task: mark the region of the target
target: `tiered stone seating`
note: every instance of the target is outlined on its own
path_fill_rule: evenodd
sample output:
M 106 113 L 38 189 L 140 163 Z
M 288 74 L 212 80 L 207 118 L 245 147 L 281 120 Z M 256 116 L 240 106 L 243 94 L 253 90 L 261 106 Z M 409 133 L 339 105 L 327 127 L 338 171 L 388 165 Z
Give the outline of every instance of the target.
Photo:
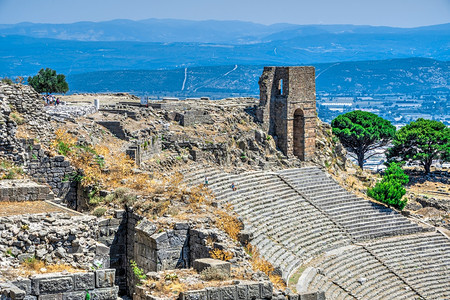
M 409 234 L 424 231 L 424 229 L 401 215 L 395 211 L 386 207 L 358 197 L 350 193 L 341 187 L 323 172 L 317 168 L 311 167 L 312 168 L 292 169 L 280 171 L 279 173 L 283 178 L 300 192 L 326 212 L 335 222 L 343 226 L 353 238 L 361 241 L 381 237 Z
M 317 264 L 320 267 L 315 275 L 308 283 L 308 287 L 300 287 L 309 290 L 321 290 L 325 291 L 327 299 L 420 299 L 419 295 L 416 293 L 398 277 L 366 250 L 358 245 L 325 254 L 322 262 Z
M 324 290 L 329 299 L 450 299 L 450 241 L 439 234 L 427 232 L 398 213 L 384 206 L 357 197 L 346 191 L 317 168 L 309 168 L 286 170 L 275 173 L 259 171 L 236 174 L 230 174 L 208 167 L 192 168 L 185 174 L 186 182 L 193 184 L 204 183 L 204 177 L 208 175 L 209 185 L 219 203 L 231 203 L 244 222 L 245 229 L 253 234 L 252 244 L 256 246 L 264 257 L 282 272 L 283 277 L 286 281 L 300 265 L 306 265 L 315 272 L 308 273 L 308 280 L 300 282 L 297 288 L 305 291 Z M 233 191 L 231 187 L 233 181 L 238 190 Z
M 422 295 L 428 299 L 450 299 L 450 243 L 449 239 L 438 233 L 422 233 L 415 235 L 384 239 L 368 244 L 367 248 L 373 252 L 374 254 L 403 278 L 413 287 L 419 291 Z
M 203 169 L 189 173 L 190 182 L 202 183 L 204 176 L 208 176 L 209 186 L 213 191 L 218 202 L 227 202 L 232 204 L 236 212 L 243 218 L 246 230 L 252 232 L 254 237 L 251 243 L 256 246 L 264 257 L 282 272 L 283 277 L 287 279 L 290 274 L 306 260 L 322 252 L 348 244 L 350 240 L 342 232 L 329 218 L 299 195 L 296 191 L 279 178 L 278 174 L 266 172 L 251 172 L 235 175 L 224 173 L 217 173 L 211 170 Z M 234 181 L 237 190 L 233 191 L 231 186 Z

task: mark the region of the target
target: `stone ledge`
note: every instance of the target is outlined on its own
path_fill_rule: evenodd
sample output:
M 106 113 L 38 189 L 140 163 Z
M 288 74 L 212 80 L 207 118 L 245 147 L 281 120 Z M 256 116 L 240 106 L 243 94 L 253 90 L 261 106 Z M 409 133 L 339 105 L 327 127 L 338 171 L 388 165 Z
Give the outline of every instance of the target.
M 225 274 L 230 275 L 231 269 L 231 264 L 228 262 L 223 261 L 210 258 L 203 258 L 201 259 L 196 259 L 193 263 L 193 267 L 197 272 L 201 272 L 206 269 L 208 268 L 215 269 L 219 270 Z
M 179 300 L 241 300 L 264 299 L 271 299 L 272 297 L 273 288 L 272 283 L 268 282 L 241 282 L 240 284 L 220 287 L 209 287 L 205 289 L 201 290 L 188 291 L 180 293 Z M 145 299 L 147 298 L 137 298 L 139 299 Z
M 116 300 L 118 293 L 118 287 L 114 286 L 115 274 L 115 269 L 104 269 L 93 272 L 81 273 L 61 273 L 41 274 L 33 276 L 29 279 L 8 283 L 0 284 L 0 294 L 2 298 L 14 300 L 27 299 L 70 300 L 75 300 L 84 299 L 86 295 L 87 290 L 90 294 L 92 299 L 107 300 Z

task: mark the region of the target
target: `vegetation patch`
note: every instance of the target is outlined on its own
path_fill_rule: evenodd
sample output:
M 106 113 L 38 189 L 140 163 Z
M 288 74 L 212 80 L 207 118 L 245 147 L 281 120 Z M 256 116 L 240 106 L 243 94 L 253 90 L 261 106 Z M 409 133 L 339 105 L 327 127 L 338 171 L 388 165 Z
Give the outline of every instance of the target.
M 233 253 L 229 251 L 216 248 L 209 252 L 211 256 L 211 258 L 220 260 L 227 261 L 233 258 Z
M 40 274 L 60 272 L 65 271 L 71 273 L 86 272 L 83 270 L 74 268 L 70 265 L 64 264 L 48 264 L 43 261 L 38 259 L 34 257 L 31 257 L 24 260 L 20 265 L 19 270 L 22 271 L 21 276 L 26 275 L 24 276 L 29 276 L 35 274 Z
M 367 192 L 368 196 L 369 196 L 376 200 L 387 204 L 398 209 L 403 210 L 407 203 L 407 199 L 402 199 L 406 192 L 404 185 L 409 182 L 409 177 L 407 176 L 399 165 L 395 163 L 391 163 L 384 175 L 381 181 L 376 184 L 373 188 L 369 188 Z
M 20 179 L 24 177 L 24 173 L 22 168 L 18 166 L 11 161 L 7 159 L 3 158 L 0 158 L 0 179 Z
M 209 267 L 205 269 L 200 273 L 202 279 L 208 281 L 222 281 L 227 280 L 229 279 L 229 275 L 228 275 L 221 270 L 217 268 L 213 268 Z
M 275 287 L 276 288 L 284 290 L 286 288 L 286 284 L 280 275 L 275 273 L 275 269 L 272 264 L 261 257 L 256 247 L 255 247 L 250 244 L 248 244 L 245 249 L 245 250 L 251 257 L 250 263 L 255 271 L 260 271 L 266 274 Z

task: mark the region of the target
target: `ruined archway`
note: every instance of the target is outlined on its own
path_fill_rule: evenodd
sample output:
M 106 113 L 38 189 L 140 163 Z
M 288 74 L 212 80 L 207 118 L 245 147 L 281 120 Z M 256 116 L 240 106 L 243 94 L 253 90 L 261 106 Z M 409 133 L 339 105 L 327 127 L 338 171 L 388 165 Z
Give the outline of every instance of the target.
M 305 148 L 305 121 L 304 114 L 302 109 L 298 108 L 299 109 L 296 109 L 294 113 L 293 126 L 293 154 L 298 157 L 302 160 L 304 160 Z
M 314 67 L 301 66 L 303 67 L 265 67 L 259 81 L 260 89 L 260 102 L 255 112 L 257 121 L 262 123 L 264 129 L 269 134 L 277 137 L 276 144 L 278 148 L 289 158 L 297 157 L 301 160 L 308 161 L 314 157 L 315 146 L 316 110 L 315 77 L 315 72 Z

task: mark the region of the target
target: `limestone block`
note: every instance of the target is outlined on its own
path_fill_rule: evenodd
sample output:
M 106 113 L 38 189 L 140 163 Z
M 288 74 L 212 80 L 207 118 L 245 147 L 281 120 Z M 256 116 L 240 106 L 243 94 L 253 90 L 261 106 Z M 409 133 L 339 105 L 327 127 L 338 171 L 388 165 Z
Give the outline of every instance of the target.
M 62 300 L 74 300 L 85 299 L 86 293 L 86 291 L 76 291 L 78 292 L 74 292 L 64 293 L 62 296 Z
M 246 285 L 239 285 L 236 287 L 236 291 L 237 297 L 236 299 L 241 300 L 247 300 L 248 298 L 248 286 Z
M 272 297 L 273 290 L 273 286 L 271 282 L 266 282 L 264 283 L 260 283 L 260 294 L 262 299 L 271 299 Z
M 221 292 L 220 288 L 214 287 L 209 287 L 211 288 L 206 288 L 207 296 L 208 300 L 222 300 L 221 296 Z
M 317 291 L 313 292 L 303 293 L 299 294 L 299 300 L 323 300 L 325 299 L 324 292 L 318 292 Z M 322 297 L 323 294 L 323 299 Z
M 11 300 L 20 300 L 24 299 L 26 295 L 25 291 L 21 289 L 14 285 L 11 285 L 9 291 L 9 293 Z
M 74 290 L 79 290 L 94 289 L 95 287 L 95 275 L 92 271 L 88 273 L 80 273 L 74 274 Z
M 255 283 L 251 284 L 248 284 L 248 299 L 260 299 L 260 288 L 259 283 Z
M 154 234 L 157 228 L 155 224 L 151 222 L 146 219 L 142 219 L 142 221 L 135 227 L 136 231 L 139 231 L 145 234 L 146 235 L 150 236 Z
M 106 269 L 104 270 L 98 270 L 95 272 L 96 274 L 95 278 L 96 282 L 96 287 L 99 288 L 103 288 L 112 287 L 114 286 L 115 278 L 115 269 Z
M 236 286 L 227 286 L 221 288 L 221 299 L 224 300 L 233 300 L 237 299 L 237 290 Z
M 109 288 L 102 288 L 93 290 L 90 294 L 91 294 L 91 299 L 102 300 L 116 300 L 118 296 L 118 287 L 113 287 Z
M 20 289 L 24 291 L 25 291 L 26 294 L 31 294 L 31 280 L 29 279 L 23 279 L 19 281 L 17 281 L 11 282 Z
M 200 259 L 196 259 L 193 264 L 193 268 L 198 272 L 200 272 L 207 268 L 212 268 L 221 270 L 224 274 L 230 275 L 231 268 L 231 264 L 228 262 L 223 261 L 209 258 L 204 258 Z
M 59 293 L 57 294 L 51 294 L 41 295 L 37 298 L 40 300 L 62 300 L 63 298 L 63 294 Z
M 180 293 L 180 295 L 179 299 L 182 300 L 207 300 L 207 294 L 206 290 L 195 290 L 193 291 L 188 291 Z
M 40 295 L 49 293 L 53 293 L 68 292 L 73 291 L 74 285 L 73 275 L 66 275 L 58 274 L 48 275 L 42 274 L 44 275 L 37 275 L 31 278 L 33 291 L 35 295 Z

